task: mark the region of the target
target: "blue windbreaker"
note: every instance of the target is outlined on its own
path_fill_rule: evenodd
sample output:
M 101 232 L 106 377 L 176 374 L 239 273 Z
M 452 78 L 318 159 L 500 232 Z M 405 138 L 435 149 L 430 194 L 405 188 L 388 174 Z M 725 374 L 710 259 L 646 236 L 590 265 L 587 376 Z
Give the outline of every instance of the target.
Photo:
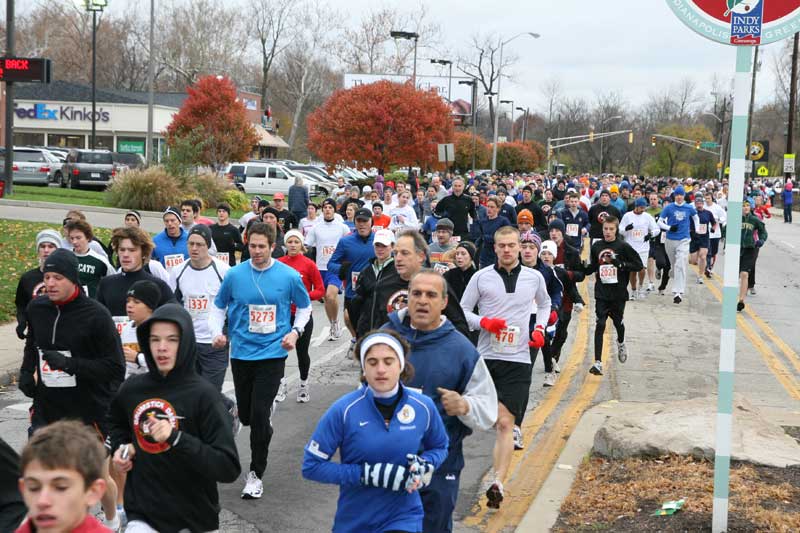
M 697 214 L 695 207 L 686 202 L 679 206 L 675 203 L 671 203 L 664 207 L 659 217 L 668 226 L 678 225 L 677 231 L 667 231 L 666 238 L 670 240 L 679 240 L 690 239 L 690 225 L 692 217 Z
M 166 229 L 153 237 L 153 242 L 155 246 L 152 254 L 152 258 L 160 262 L 162 266 L 166 266 L 164 258 L 169 255 L 178 254 L 182 254 L 185 260 L 189 259 L 187 240 L 188 242 L 188 234 L 182 226 L 180 229 L 181 232 L 179 237 L 174 239 L 166 234 Z
M 329 260 L 327 266 L 327 270 L 339 277 L 343 261 L 351 262 L 349 275 L 346 280 L 345 298 L 351 299 L 355 297 L 354 283 L 362 269 L 368 266 L 371 259 L 375 257 L 373 245 L 374 233 L 371 233 L 366 239 L 362 237 L 354 229 L 353 232 L 341 238 Z

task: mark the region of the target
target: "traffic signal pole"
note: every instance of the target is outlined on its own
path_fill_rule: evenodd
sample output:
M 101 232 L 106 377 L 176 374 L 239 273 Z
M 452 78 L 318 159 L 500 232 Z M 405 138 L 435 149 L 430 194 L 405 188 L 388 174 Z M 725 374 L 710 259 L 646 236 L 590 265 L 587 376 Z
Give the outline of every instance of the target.
M 570 146 L 587 142 L 592 142 L 596 139 L 601 139 L 622 134 L 633 134 L 631 129 L 611 132 L 599 133 L 590 132 L 589 134 L 547 139 L 547 171 L 551 173 L 551 161 L 554 150 Z
M 5 84 L 5 146 L 4 169 L 4 180 L 5 184 L 4 195 L 10 195 L 13 191 L 13 135 L 14 113 L 14 83 L 6 81 Z M 15 4 L 15 0 L 6 0 L 6 57 L 14 57 L 15 53 L 15 27 L 14 23 L 15 15 L 14 10 Z

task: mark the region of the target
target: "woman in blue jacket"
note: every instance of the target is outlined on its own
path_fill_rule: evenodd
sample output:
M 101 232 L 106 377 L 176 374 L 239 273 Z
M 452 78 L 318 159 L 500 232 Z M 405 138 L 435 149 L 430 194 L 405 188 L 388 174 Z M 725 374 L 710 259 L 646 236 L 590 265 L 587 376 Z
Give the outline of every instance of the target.
M 409 348 L 407 342 L 393 331 L 370 331 L 356 344 L 355 353 L 359 357 L 366 384 L 337 400 L 323 416 L 305 449 L 302 472 L 305 478 L 324 483 L 339 484 L 340 493 L 332 532 L 417 533 L 423 529 L 423 506 L 417 489 L 429 485 L 433 472 L 447 457 L 448 438 L 440 415 L 431 399 L 402 385 L 401 381 L 413 378 L 413 367 L 405 361 Z M 341 459 L 339 464 L 330 461 L 338 449 Z

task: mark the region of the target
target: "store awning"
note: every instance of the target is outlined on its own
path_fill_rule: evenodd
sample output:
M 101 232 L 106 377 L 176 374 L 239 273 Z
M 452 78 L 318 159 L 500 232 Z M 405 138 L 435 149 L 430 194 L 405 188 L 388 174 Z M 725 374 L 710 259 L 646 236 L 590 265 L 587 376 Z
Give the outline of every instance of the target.
M 282 148 L 290 148 L 290 146 L 280 137 L 267 131 L 261 124 L 253 124 L 259 137 L 259 146 Z

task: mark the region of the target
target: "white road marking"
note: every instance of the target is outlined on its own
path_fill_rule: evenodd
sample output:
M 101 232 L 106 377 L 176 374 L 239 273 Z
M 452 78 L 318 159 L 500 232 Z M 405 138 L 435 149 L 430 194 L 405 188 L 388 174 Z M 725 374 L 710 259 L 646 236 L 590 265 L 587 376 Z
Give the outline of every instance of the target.
M 22 403 L 14 404 L 6 406 L 6 409 L 23 412 L 29 412 L 30 407 L 32 406 L 32 402 L 24 402 L 26 403 Z
M 312 345 L 315 347 L 319 347 L 322 343 L 326 341 L 329 335 L 330 331 L 330 326 L 326 326 L 322 328 L 320 333 L 317 337 L 312 340 Z
M 780 242 L 794 249 L 795 247 L 794 245 L 786 241 L 782 241 Z

